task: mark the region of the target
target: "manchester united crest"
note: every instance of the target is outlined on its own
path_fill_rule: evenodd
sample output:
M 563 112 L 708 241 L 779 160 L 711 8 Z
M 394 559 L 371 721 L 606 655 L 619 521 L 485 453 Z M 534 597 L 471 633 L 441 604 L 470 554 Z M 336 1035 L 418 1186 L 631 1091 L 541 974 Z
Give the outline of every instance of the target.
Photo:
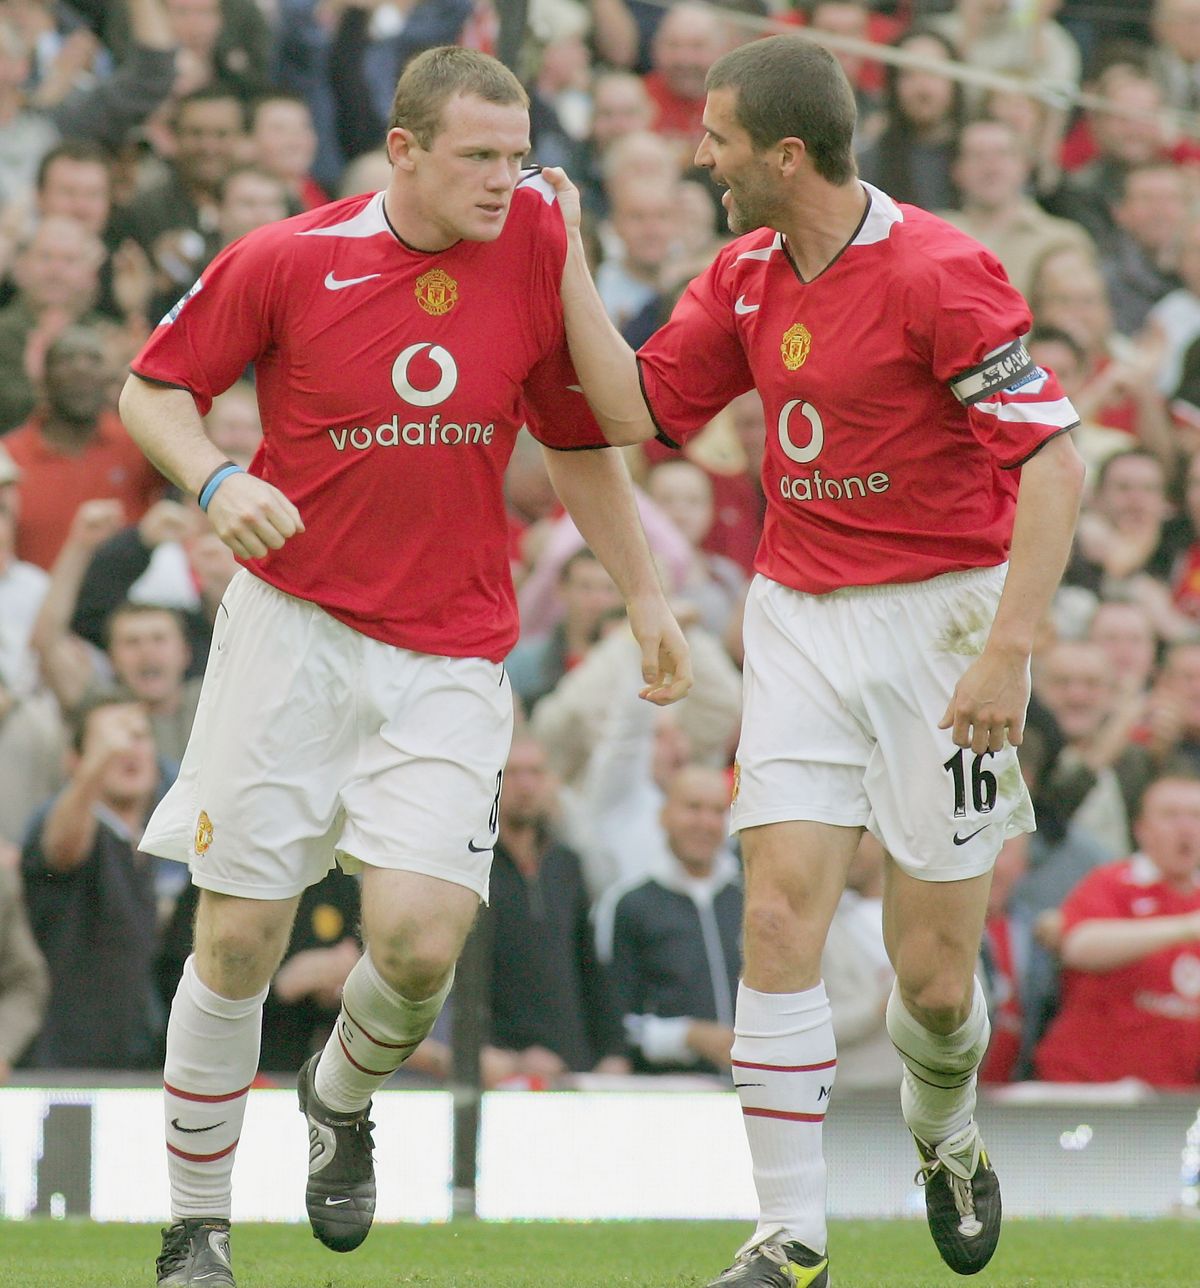
M 425 312 L 434 316 L 440 316 L 450 311 L 458 300 L 458 283 L 440 267 L 424 273 L 416 280 L 414 291 L 418 303 Z
M 781 344 L 781 352 L 784 364 L 789 371 L 794 371 L 803 365 L 809 354 L 812 341 L 812 335 L 803 324 L 797 323 L 792 326 L 784 333 Z
M 197 820 L 194 842 L 194 848 L 197 855 L 203 855 L 209 848 L 213 839 L 214 830 L 211 820 L 205 811 L 201 810 Z

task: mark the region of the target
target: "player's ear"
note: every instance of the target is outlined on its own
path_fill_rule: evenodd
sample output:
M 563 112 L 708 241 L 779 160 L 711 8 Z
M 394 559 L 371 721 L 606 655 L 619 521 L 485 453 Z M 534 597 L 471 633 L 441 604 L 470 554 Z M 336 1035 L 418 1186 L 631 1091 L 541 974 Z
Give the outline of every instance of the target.
M 777 146 L 778 165 L 781 175 L 788 177 L 794 176 L 807 154 L 806 144 L 801 139 L 794 137 L 782 139 Z
M 410 171 L 413 167 L 413 153 L 419 146 L 412 132 L 402 127 L 396 127 L 389 130 L 386 137 L 386 148 L 389 159 L 395 167 Z

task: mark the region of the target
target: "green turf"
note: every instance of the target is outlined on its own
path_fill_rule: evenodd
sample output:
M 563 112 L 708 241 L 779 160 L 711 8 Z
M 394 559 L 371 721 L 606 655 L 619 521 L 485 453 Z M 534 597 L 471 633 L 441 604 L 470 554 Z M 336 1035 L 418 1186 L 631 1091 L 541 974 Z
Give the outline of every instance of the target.
M 676 1223 L 459 1225 L 414 1227 L 380 1226 L 358 1252 L 342 1257 L 323 1250 L 300 1226 L 248 1226 L 235 1229 L 234 1256 L 240 1288 L 673 1288 L 700 1286 L 726 1263 L 747 1229 L 736 1224 Z M 1194 1288 L 1200 1283 L 1200 1222 L 1052 1222 L 1010 1221 L 992 1266 L 970 1282 L 982 1288 Z M 66 1222 L 0 1222 L 0 1288 L 152 1288 L 157 1228 Z M 944 1288 L 965 1282 L 940 1266 L 922 1222 L 835 1223 L 831 1244 L 834 1288 Z

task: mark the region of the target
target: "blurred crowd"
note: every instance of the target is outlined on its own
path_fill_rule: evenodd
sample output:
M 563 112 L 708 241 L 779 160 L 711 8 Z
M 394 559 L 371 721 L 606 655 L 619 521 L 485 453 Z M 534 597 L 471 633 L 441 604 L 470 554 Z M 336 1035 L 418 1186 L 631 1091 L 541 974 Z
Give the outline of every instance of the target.
M 532 100 L 533 160 L 565 166 L 583 191 L 595 277 L 610 316 L 633 345 L 650 336 L 726 236 L 714 186 L 693 164 L 708 65 L 732 43 L 791 24 L 830 34 L 859 99 L 859 174 L 897 198 L 940 212 L 992 250 L 1032 306 L 1031 352 L 1056 371 L 1079 411 L 1090 486 L 1073 558 L 1037 651 L 1023 762 L 1040 829 L 1008 843 L 997 867 L 982 962 L 994 1029 L 984 1080 L 1143 1081 L 1163 1088 L 1200 1085 L 1200 116 L 1200 0 L 1142 0 L 1109 9 L 1073 0 L 746 0 L 718 8 L 643 0 L 531 0 L 518 64 Z M 496 51 L 504 34 L 494 0 L 0 0 L 0 1082 L 16 1068 L 150 1068 L 160 1061 L 165 1011 L 189 951 L 195 896 L 185 868 L 138 852 L 144 822 L 174 775 L 195 713 L 213 619 L 235 565 L 191 497 L 175 495 L 131 443 L 114 409 L 130 358 L 221 247 L 266 222 L 387 183 L 384 126 L 397 74 L 416 51 L 447 42 Z M 728 1069 L 742 916 L 739 860 L 727 828 L 740 712 L 740 618 L 765 504 L 758 476 L 767 428 L 753 392 L 738 399 L 682 454 L 653 443 L 628 453 L 645 527 L 694 652 L 696 687 L 678 709 L 639 702 L 640 660 L 613 584 L 557 504 L 536 442 L 522 435 L 506 475 L 511 560 L 522 609 L 523 635 L 507 664 L 521 710 L 502 795 L 490 901 L 475 935 L 490 974 L 487 1085 L 544 1085 L 576 1073 L 717 1076 Z M 840 1051 L 839 1087 L 893 1086 L 900 1073 L 882 1022 L 891 984 L 880 911 L 885 855 L 865 837 L 823 963 Z M 289 1073 L 323 1042 L 357 952 L 358 884 L 336 870 L 307 893 L 266 1013 L 262 1068 Z M 205 427 L 229 460 L 249 465 L 261 435 L 251 373 L 216 400 Z M 448 1077 L 454 1004 L 403 1076 Z M 910 55 L 904 67 L 873 57 L 868 43 Z M 986 83 L 947 74 L 961 66 L 1001 75 Z

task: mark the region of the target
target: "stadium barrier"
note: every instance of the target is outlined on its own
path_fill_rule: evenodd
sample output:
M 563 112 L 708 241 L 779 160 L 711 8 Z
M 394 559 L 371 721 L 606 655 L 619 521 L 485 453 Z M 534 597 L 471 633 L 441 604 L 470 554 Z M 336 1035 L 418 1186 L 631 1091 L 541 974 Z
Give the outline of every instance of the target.
M 646 1089 L 642 1079 L 589 1091 L 488 1093 L 482 1101 L 476 1194 L 478 1216 L 493 1220 L 564 1219 L 752 1218 L 755 1206 L 738 1102 L 730 1092 Z M 1006 1211 L 1013 1216 L 1159 1216 L 1200 1213 L 1200 1117 L 1195 1096 L 1155 1096 L 1136 1083 L 1095 1089 L 1021 1084 L 985 1101 L 980 1113 L 990 1152 L 1003 1179 Z M 161 1136 L 161 1097 L 157 1088 L 61 1086 L 0 1088 L 0 1216 L 11 1219 L 78 1216 L 101 1221 L 164 1221 L 167 1217 L 165 1156 Z M 454 1099 L 447 1091 L 389 1090 L 376 1095 L 375 1106 L 380 1221 L 440 1222 L 450 1219 L 455 1208 L 452 1157 Z M 913 1179 L 916 1161 L 893 1096 L 843 1094 L 837 1098 L 826 1126 L 831 1212 L 837 1217 L 886 1218 L 920 1214 L 924 1204 Z M 235 1221 L 302 1222 L 307 1143 L 292 1090 L 256 1089 L 251 1096 L 234 1175 Z

